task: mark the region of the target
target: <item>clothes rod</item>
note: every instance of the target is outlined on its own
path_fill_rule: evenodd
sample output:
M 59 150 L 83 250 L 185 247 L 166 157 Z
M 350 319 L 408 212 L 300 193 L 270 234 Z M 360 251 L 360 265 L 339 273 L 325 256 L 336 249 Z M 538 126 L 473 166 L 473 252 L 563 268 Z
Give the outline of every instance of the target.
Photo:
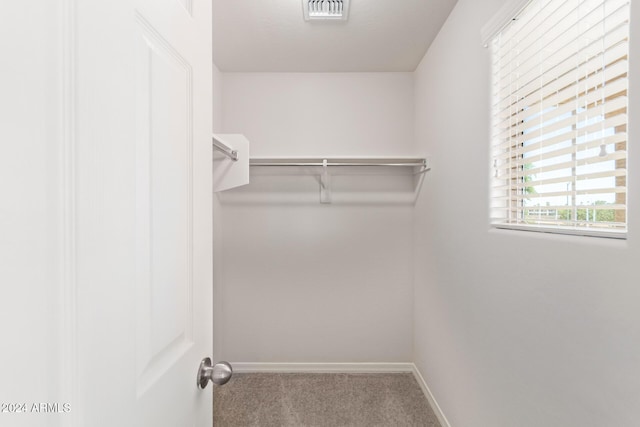
M 326 159 L 326 161 L 317 159 L 271 159 L 255 158 L 250 160 L 250 166 L 315 166 L 319 167 L 326 166 L 381 166 L 404 167 L 426 167 L 427 163 L 425 159 Z
M 225 144 L 212 137 L 213 145 L 214 147 L 223 153 L 234 161 L 238 161 L 238 152 L 229 147 Z

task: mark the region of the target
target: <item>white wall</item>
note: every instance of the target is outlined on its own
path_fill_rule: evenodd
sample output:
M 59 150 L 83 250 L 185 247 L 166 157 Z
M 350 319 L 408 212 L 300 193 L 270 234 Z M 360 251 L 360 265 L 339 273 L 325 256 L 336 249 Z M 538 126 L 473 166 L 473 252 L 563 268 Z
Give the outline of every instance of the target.
M 223 73 L 223 128 L 226 133 L 244 133 L 251 142 L 252 156 L 377 155 L 409 154 L 413 152 L 413 85 L 411 73 Z
M 306 179 L 294 176 L 277 179 L 272 191 L 265 187 L 261 177 L 252 176 L 253 182 L 243 203 L 222 203 L 222 263 L 217 295 L 221 301 L 221 310 L 216 315 L 222 357 L 237 362 L 408 362 L 412 353 L 412 278 L 411 255 L 412 206 L 405 204 L 318 204 L 318 185 L 313 183 L 301 190 L 301 199 L 282 203 L 277 200 L 278 186 Z M 223 107 L 223 133 L 244 133 L 251 142 L 252 156 L 374 155 L 409 154 L 413 146 L 413 81 L 411 73 L 349 74 L 222 74 Z M 267 199 L 260 202 L 251 200 L 252 188 Z M 309 204 L 308 194 L 315 195 Z
M 552 427 L 637 426 L 640 418 L 640 290 L 639 199 L 630 191 L 629 239 L 625 242 L 603 239 L 488 230 L 489 111 L 490 99 L 489 51 L 481 46 L 480 29 L 501 6 L 501 0 L 460 0 L 415 73 L 416 107 L 415 129 L 418 148 L 432 154 L 433 165 L 416 208 L 415 361 L 453 427 Z M 640 123 L 640 51 L 636 38 L 640 36 L 640 8 L 633 7 L 630 131 L 630 168 L 640 166 L 640 136 L 634 124 Z M 630 170 L 629 188 L 640 187 L 640 174 Z

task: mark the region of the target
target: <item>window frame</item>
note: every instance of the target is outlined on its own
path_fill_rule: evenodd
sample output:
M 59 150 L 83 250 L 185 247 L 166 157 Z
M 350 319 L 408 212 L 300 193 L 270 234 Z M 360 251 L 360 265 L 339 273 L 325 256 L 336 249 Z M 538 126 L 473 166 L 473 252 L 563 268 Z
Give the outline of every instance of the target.
M 497 160 L 499 156 L 495 154 L 497 144 L 495 135 L 496 121 L 494 107 L 496 99 L 495 90 L 496 81 L 492 81 L 491 109 L 492 115 L 490 148 L 491 152 L 490 211 L 503 211 L 507 213 L 506 218 L 497 218 L 490 213 L 491 228 L 514 230 L 595 237 L 602 237 L 618 239 L 627 239 L 629 209 L 627 184 L 628 180 L 628 157 L 624 157 L 624 166 L 620 167 L 617 159 L 613 169 L 616 192 L 618 186 L 624 186 L 624 192 L 620 193 L 624 201 L 615 193 L 616 202 L 612 206 L 623 205 L 621 222 L 615 209 L 609 209 L 614 211 L 615 226 L 625 228 L 613 228 L 586 226 L 579 226 L 580 222 L 591 224 L 598 221 L 589 222 L 588 213 L 586 220 L 578 220 L 576 213 L 580 210 L 588 212 L 591 205 L 581 208 L 575 199 L 577 181 L 581 175 L 574 167 L 568 180 L 572 182 L 573 204 L 567 204 L 566 210 L 573 210 L 572 218 L 559 220 L 557 214 L 558 209 L 556 206 L 556 222 L 573 222 L 573 225 L 562 224 L 520 223 L 528 219 L 524 216 L 527 210 L 525 204 L 526 197 L 519 193 L 517 197 L 512 194 L 513 189 L 522 188 L 523 182 L 513 183 L 513 175 L 525 177 L 521 172 L 509 172 L 508 178 L 497 179 Z M 483 39 L 485 47 L 490 47 L 496 38 L 532 4 L 536 4 L 537 0 L 513 0 L 507 2 L 494 18 L 483 29 Z M 508 182 L 501 200 L 509 200 L 507 206 L 497 207 L 493 206 L 494 201 L 499 198 L 495 195 L 496 181 Z M 629 139 L 626 133 L 629 121 L 627 117 L 622 131 L 615 127 L 614 134 L 625 133 L 624 147 L 615 144 L 614 152 L 626 151 Z M 630 53 L 629 41 L 630 13 L 627 17 L 626 32 L 626 59 Z M 624 79 L 627 86 L 622 94 L 618 93 L 611 97 L 628 96 L 629 88 L 629 73 L 627 68 Z M 495 52 L 493 47 L 490 51 L 492 80 L 495 80 L 494 59 Z M 515 212 L 523 217 L 513 219 L 509 211 Z M 515 141 L 511 147 L 515 147 L 514 152 L 522 151 L 517 146 L 519 142 Z M 510 202 L 516 200 L 522 205 L 512 208 Z M 525 157 L 516 158 L 516 163 L 524 163 Z M 624 175 L 618 177 L 618 169 L 624 169 Z M 603 103 L 612 101 L 603 95 Z M 624 109 L 627 114 L 629 104 L 627 100 Z M 604 113 L 600 121 L 606 121 Z M 579 150 L 574 148 L 574 156 Z M 571 114 L 578 114 L 575 110 Z M 601 68 L 604 73 L 605 66 Z M 504 141 L 500 145 L 505 146 Z M 601 141 L 606 137 L 602 136 Z

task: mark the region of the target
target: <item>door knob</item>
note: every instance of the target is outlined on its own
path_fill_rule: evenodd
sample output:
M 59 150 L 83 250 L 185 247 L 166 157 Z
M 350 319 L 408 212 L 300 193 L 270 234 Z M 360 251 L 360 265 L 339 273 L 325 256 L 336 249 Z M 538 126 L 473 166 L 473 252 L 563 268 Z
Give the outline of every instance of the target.
M 229 381 L 233 373 L 233 369 L 229 363 L 225 361 L 222 361 L 213 365 L 210 358 L 206 357 L 201 362 L 198 370 L 197 379 L 197 385 L 202 389 L 206 388 L 209 382 L 210 381 L 217 385 L 224 385 Z

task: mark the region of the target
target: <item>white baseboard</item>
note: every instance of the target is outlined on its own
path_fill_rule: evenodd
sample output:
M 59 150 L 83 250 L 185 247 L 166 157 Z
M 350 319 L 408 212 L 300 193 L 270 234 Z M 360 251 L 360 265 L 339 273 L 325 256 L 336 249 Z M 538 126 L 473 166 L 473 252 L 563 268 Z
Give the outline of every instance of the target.
M 415 378 L 421 388 L 429 403 L 432 409 L 439 421 L 442 427 L 451 427 L 451 426 L 446 417 L 439 406 L 435 398 L 429 388 L 426 382 L 422 376 L 418 368 L 412 363 L 412 371 Z
M 417 367 L 412 363 L 262 363 L 240 362 L 232 362 L 234 372 L 241 373 L 257 373 L 261 372 L 282 373 L 400 373 L 412 373 L 439 421 L 442 427 L 451 427 L 451 426 L 438 404 Z
M 234 372 L 242 373 L 251 372 L 307 373 L 383 373 L 406 372 L 413 372 L 415 367 L 412 363 L 261 363 L 231 362 Z

